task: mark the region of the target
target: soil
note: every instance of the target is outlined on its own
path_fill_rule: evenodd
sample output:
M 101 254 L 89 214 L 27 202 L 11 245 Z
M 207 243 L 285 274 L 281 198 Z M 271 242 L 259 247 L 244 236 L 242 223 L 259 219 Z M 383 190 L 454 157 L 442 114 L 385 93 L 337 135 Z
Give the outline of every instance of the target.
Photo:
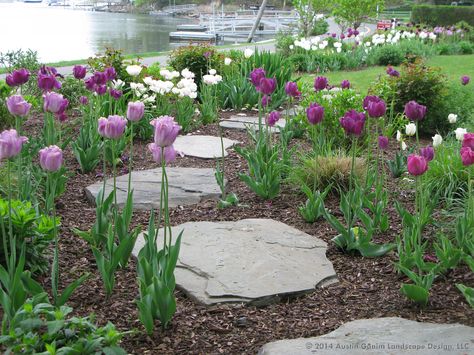
M 241 205 L 218 210 L 216 201 L 206 201 L 190 206 L 180 206 L 171 210 L 171 223 L 175 225 L 189 221 L 221 221 L 248 218 L 273 218 L 328 242 L 327 255 L 339 277 L 339 282 L 299 297 L 265 307 L 233 305 L 202 306 L 191 300 L 180 290 L 176 291 L 177 311 L 168 329 L 162 332 L 158 323 L 152 336 L 147 336 L 139 322 L 135 303 L 138 293 L 136 278 L 136 264 L 133 258 L 126 268 L 118 271 L 116 286 L 111 297 L 106 299 L 94 258 L 88 244 L 73 233 L 72 228 L 88 230 L 95 220 L 95 209 L 85 197 L 84 187 L 103 179 L 100 167 L 90 174 L 81 174 L 77 163 L 70 149 L 65 154 L 65 164 L 70 172 L 74 172 L 67 182 L 67 190 L 57 201 L 58 212 L 61 217 L 60 252 L 60 279 L 62 288 L 85 272 L 90 272 L 91 276 L 73 295 L 69 303 L 76 315 L 85 316 L 93 312 L 101 325 L 111 321 L 122 331 L 139 330 L 125 335 L 121 345 L 129 352 L 135 354 L 180 353 L 184 354 L 256 353 L 263 344 L 280 339 L 317 336 L 330 332 L 346 322 L 356 319 L 395 316 L 424 322 L 457 323 L 474 326 L 474 313 L 456 287 L 457 282 L 474 287 L 474 274 L 464 265 L 435 281 L 428 306 L 420 309 L 399 292 L 401 283 L 408 280 L 394 271 L 395 253 L 372 259 L 344 254 L 330 241 L 336 234 L 322 218 L 313 224 L 305 223 L 295 208 L 306 200 L 296 188 L 284 183 L 280 196 L 272 201 L 265 201 L 257 197 L 238 177 L 238 173 L 246 171 L 246 162 L 231 149 L 226 160 L 226 176 L 228 180 L 228 190 L 238 195 Z M 375 242 L 393 242 L 400 233 L 400 221 L 393 203 L 394 197 L 406 204 L 412 204 L 414 199 L 413 191 L 401 184 L 401 179 L 388 178 L 387 187 L 391 194 L 392 202 L 389 206 L 391 226 L 388 232 L 375 238 Z M 135 142 L 134 169 L 146 169 L 156 167 L 146 147 L 147 142 Z M 184 167 L 215 167 L 215 161 L 182 156 L 169 165 Z M 225 137 L 247 144 L 248 138 L 244 131 L 224 130 Z M 134 212 L 133 224 L 147 228 L 149 212 Z M 210 124 L 194 133 L 218 135 L 218 126 Z M 330 195 L 325 205 L 333 211 L 338 210 L 338 198 Z M 34 132 L 39 122 L 35 120 L 28 122 L 27 131 Z M 39 280 L 48 290 L 50 286 L 49 275 Z M 386 153 L 390 158 L 397 148 L 394 144 Z M 296 143 L 308 148 L 307 142 L 297 140 Z

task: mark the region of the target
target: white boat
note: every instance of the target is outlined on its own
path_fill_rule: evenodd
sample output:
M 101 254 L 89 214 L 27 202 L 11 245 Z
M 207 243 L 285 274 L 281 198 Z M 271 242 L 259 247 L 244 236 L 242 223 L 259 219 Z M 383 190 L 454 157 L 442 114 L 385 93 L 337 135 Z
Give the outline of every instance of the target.
M 24 3 L 42 3 L 43 0 L 23 0 Z

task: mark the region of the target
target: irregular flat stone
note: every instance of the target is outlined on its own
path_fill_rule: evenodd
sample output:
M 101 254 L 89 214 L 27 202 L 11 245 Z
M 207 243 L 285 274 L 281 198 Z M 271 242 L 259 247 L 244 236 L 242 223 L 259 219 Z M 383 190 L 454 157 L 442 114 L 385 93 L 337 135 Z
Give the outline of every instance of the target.
M 189 168 L 167 168 L 167 172 L 169 184 L 169 206 L 174 207 L 181 205 L 189 205 L 198 203 L 203 200 L 208 199 L 218 199 L 220 196 L 220 189 L 216 182 L 213 169 Z M 139 171 L 132 171 L 132 188 L 134 192 L 133 198 L 134 202 L 134 209 L 141 210 L 149 210 L 159 208 L 160 201 L 161 181 L 161 168 Z M 123 207 L 127 198 L 128 174 L 117 177 L 117 206 Z M 99 182 L 87 187 L 85 191 L 88 198 L 93 203 L 99 191 L 103 186 L 103 182 Z M 113 179 L 111 178 L 106 181 L 106 197 L 113 188 Z
M 458 324 L 444 324 L 422 323 L 395 317 L 366 319 L 349 322 L 332 332 L 318 337 L 276 341 L 265 345 L 259 351 L 260 355 L 284 355 L 288 354 L 297 355 L 316 353 L 336 355 L 395 354 L 435 355 L 442 354 L 472 354 L 474 349 L 474 328 Z
M 269 219 L 247 219 L 234 222 L 189 222 L 172 228 L 175 237 L 183 230 L 182 242 L 176 272 L 176 284 L 191 297 L 200 302 L 208 305 L 225 302 L 248 303 L 262 305 L 277 302 L 283 297 L 304 293 L 337 281 L 335 272 L 331 263 L 326 257 L 327 243 L 280 222 Z M 135 256 L 145 243 L 143 237 L 139 236 L 134 251 Z
M 189 135 L 185 136 L 178 136 L 174 143 L 175 150 L 184 154 L 184 155 L 207 159 L 213 159 L 222 157 L 221 141 L 220 137 L 196 135 Z M 238 142 L 227 138 L 223 138 L 224 148 L 224 156 L 228 155 L 227 149 L 238 143 Z
M 253 127 L 258 131 L 258 126 L 259 120 L 258 116 L 239 116 L 235 115 L 230 117 L 229 119 L 221 120 L 219 124 L 222 128 L 245 130 L 249 127 L 251 128 Z M 278 127 L 283 128 L 286 122 L 284 119 L 280 119 L 275 126 L 270 128 L 271 132 L 279 132 Z M 265 125 L 265 119 L 266 118 L 262 117 L 262 124 Z

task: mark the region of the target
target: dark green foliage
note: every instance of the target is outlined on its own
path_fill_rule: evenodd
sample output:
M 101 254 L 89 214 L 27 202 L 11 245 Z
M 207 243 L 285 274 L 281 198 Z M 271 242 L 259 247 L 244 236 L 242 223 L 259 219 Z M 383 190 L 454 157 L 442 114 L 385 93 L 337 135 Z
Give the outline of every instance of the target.
M 69 107 L 77 107 L 79 104 L 79 97 L 88 95 L 88 91 L 85 88 L 83 81 L 78 80 L 72 77 L 66 77 L 62 82 L 62 86 L 59 92 L 61 94 L 67 99 L 69 100 Z
M 323 18 L 323 19 L 316 20 L 310 34 L 312 36 L 316 36 L 325 34 L 328 32 L 329 26 L 328 22 Z
M 47 302 L 47 295 L 42 293 L 27 301 L 15 314 L 10 325 L 10 331 L 0 337 L 0 342 L 3 346 L 6 354 L 35 354 L 39 353 L 46 354 L 98 354 L 121 355 L 126 353 L 118 344 L 124 334 L 116 330 L 114 325 L 110 323 L 103 327 L 98 327 L 95 323 L 93 317 L 73 317 L 67 316 L 72 312 L 72 308 L 64 306 L 56 308 Z
M 124 62 L 125 58 L 123 54 L 122 50 L 119 50 L 111 48 L 106 48 L 104 53 L 93 57 L 89 58 L 87 62 L 93 71 L 102 71 L 108 67 L 113 67 L 117 74 L 117 78 L 122 80 L 126 82 L 130 82 L 130 77 L 126 71 L 126 66 L 127 66 Z
M 10 127 L 14 124 L 14 120 L 13 116 L 10 115 L 6 106 L 6 98 L 10 96 L 12 93 L 12 89 L 2 80 L 0 80 L 0 129 L 4 129 Z
M 447 26 L 456 24 L 460 21 L 464 21 L 474 26 L 474 7 L 460 6 L 450 6 L 442 5 L 438 6 L 424 5 L 415 5 L 412 10 L 411 21 L 415 23 L 421 23 L 433 26 Z
M 43 273 L 47 271 L 49 267 L 49 263 L 47 257 L 47 249 L 49 245 L 53 240 L 53 235 L 54 223 L 52 218 L 46 215 L 39 214 L 30 202 L 25 202 L 14 200 L 11 202 L 12 214 L 12 223 L 13 235 L 16 239 L 16 243 L 17 255 L 20 255 L 22 243 L 25 242 L 25 254 L 26 260 L 25 269 L 29 270 L 33 273 Z M 5 234 L 0 230 L 1 237 L 7 244 L 9 232 L 8 214 L 9 208 L 7 200 L 0 199 L 0 218 L 2 218 Z M 6 256 L 4 244 L 0 243 L 0 264 L 6 266 Z M 59 219 L 55 222 L 59 225 Z M 7 247 L 10 254 L 10 246 Z

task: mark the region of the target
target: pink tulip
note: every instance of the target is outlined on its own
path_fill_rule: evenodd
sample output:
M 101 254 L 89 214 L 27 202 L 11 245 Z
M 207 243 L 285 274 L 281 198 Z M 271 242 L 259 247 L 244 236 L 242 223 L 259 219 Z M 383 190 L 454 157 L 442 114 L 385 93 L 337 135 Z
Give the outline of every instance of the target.
M 141 120 L 144 114 L 145 106 L 143 102 L 138 101 L 136 102 L 130 102 L 128 103 L 127 112 L 127 119 L 131 121 L 137 121 Z
M 174 120 L 174 118 L 169 116 L 160 116 L 160 117 L 151 121 L 150 124 L 154 126 L 155 129 L 154 142 L 157 146 L 163 147 L 167 147 L 172 145 L 178 135 L 181 128 Z
M 473 151 L 474 149 L 474 133 L 465 133 L 463 137 L 462 146 L 463 147 L 470 147 Z
M 7 159 L 11 158 L 19 154 L 22 148 L 23 144 L 29 140 L 27 138 L 22 136 L 18 136 L 17 130 L 13 129 L 9 129 L 11 130 L 6 130 L 0 133 L 0 160 Z
M 424 157 L 419 155 L 412 154 L 408 156 L 407 164 L 407 168 L 409 173 L 414 176 L 418 176 L 424 174 L 428 169 L 428 163 Z
M 121 137 L 124 133 L 127 122 L 123 117 L 116 115 L 111 115 L 107 118 L 101 117 L 98 121 L 98 131 L 100 135 L 106 138 L 113 139 L 117 139 Z
M 463 165 L 468 166 L 474 164 L 474 150 L 469 147 L 462 147 L 460 151 L 461 158 Z
M 39 151 L 39 156 L 40 164 L 43 169 L 47 171 L 52 172 L 59 170 L 62 164 L 63 160 L 63 154 L 62 150 L 58 147 L 54 145 L 44 148 Z
M 173 161 L 176 159 L 177 153 L 174 148 L 173 145 L 167 146 L 163 148 L 154 143 L 149 143 L 148 146 L 149 151 L 152 153 L 153 159 L 156 163 L 161 164 L 162 160 L 162 149 L 164 149 L 164 157 L 165 163 L 168 163 Z
M 32 105 L 25 101 L 23 97 L 19 95 L 14 95 L 7 98 L 6 103 L 8 109 L 11 114 L 15 116 L 18 116 L 22 117 L 27 116 L 30 110 Z

